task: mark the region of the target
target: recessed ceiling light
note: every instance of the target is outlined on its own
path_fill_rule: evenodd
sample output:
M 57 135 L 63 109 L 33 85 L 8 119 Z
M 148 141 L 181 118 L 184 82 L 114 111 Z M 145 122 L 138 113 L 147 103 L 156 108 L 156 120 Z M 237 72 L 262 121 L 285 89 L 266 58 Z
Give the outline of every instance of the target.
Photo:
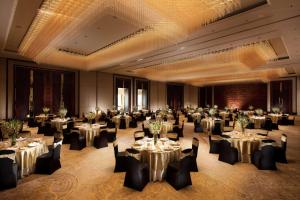
M 143 59 L 144 58 L 141 58 L 137 59 L 137 61 L 142 61 Z
M 186 48 L 183 46 L 179 48 L 181 49 L 179 50 L 182 50 Z

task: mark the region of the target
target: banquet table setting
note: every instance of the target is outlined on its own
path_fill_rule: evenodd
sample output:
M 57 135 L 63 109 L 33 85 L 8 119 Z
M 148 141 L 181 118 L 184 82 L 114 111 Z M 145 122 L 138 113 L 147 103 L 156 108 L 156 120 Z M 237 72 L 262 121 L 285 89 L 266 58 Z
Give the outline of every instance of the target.
M 238 150 L 239 160 L 241 162 L 247 163 L 251 163 L 251 156 L 253 152 L 260 149 L 262 144 L 262 140 L 268 138 L 265 136 L 259 135 L 254 132 L 250 132 L 247 128 L 245 133 L 238 131 L 224 132 L 223 135 L 226 135 L 230 137 L 225 139 L 231 143 L 231 146 L 237 149 Z
M 132 146 L 136 150 L 140 151 L 140 157 L 141 161 L 148 164 L 149 168 L 149 176 L 151 181 L 163 181 L 165 177 L 168 164 L 168 163 L 179 160 L 181 155 L 181 147 L 179 142 L 172 141 L 167 138 L 162 138 L 158 139 L 157 144 L 154 144 L 154 139 L 145 137 L 144 139 L 136 141 Z
M 68 119 L 66 118 L 56 118 L 52 120 L 51 121 L 51 126 L 56 128 L 58 131 L 62 131 L 63 125 L 65 125 L 67 123 Z
M 203 118 L 200 123 L 203 128 L 204 132 L 209 133 L 207 134 L 211 134 L 214 126 L 216 122 L 217 123 L 221 123 L 221 128 L 222 132 L 224 130 L 225 122 L 225 121 L 220 119 L 208 117 L 207 118 Z
M 254 115 L 250 117 L 250 120 L 253 124 L 254 122 L 254 128 L 256 129 L 260 129 L 265 123 L 265 121 L 266 117 L 264 116 L 254 116 Z
M 16 144 L 13 146 L 11 146 L 11 141 L 9 140 L 1 142 L 0 143 L 0 150 L 13 150 L 17 153 L 15 153 L 16 160 L 15 160 L 18 166 L 18 173 L 20 178 L 22 178 L 34 172 L 35 166 L 36 158 L 41 155 L 48 152 L 48 147 L 45 141 L 41 138 L 34 137 L 30 138 L 24 138 L 20 137 L 19 139 L 18 137 Z
M 99 135 L 101 126 L 100 124 L 92 124 L 85 123 L 76 126 L 74 127 L 79 129 L 81 134 L 85 135 L 86 141 L 86 146 L 93 146 L 95 136 Z
M 116 125 L 118 128 L 120 124 L 121 117 L 124 117 L 120 115 L 115 115 L 117 116 L 112 117 L 112 120 Z M 130 127 L 129 126 L 130 121 L 132 120 L 131 116 L 127 115 L 124 115 L 126 124 L 126 128 Z

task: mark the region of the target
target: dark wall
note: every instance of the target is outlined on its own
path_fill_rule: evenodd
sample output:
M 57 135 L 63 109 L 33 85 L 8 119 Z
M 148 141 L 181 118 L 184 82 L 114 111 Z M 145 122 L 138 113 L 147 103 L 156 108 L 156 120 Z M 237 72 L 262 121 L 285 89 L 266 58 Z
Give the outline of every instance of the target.
M 64 74 L 63 96 L 64 100 L 64 105 L 67 109 L 69 115 L 75 115 L 75 72 L 62 71 L 58 70 L 50 70 L 42 68 L 31 67 L 19 65 L 14 65 L 14 86 L 15 90 L 14 105 L 14 117 L 20 119 L 24 119 L 29 112 L 30 71 L 33 70 L 33 112 L 36 116 L 41 113 L 44 106 L 48 107 L 50 108 L 50 112 L 56 114 L 58 111 L 60 106 L 61 90 L 61 74 Z
M 184 104 L 184 86 L 182 85 L 171 84 L 167 84 L 167 104 L 170 108 L 175 109 L 179 109 L 183 108 Z
M 237 84 L 217 86 L 214 86 L 214 104 L 218 105 L 222 110 L 225 106 L 232 107 L 236 107 L 243 110 L 248 109 L 249 105 L 253 105 L 256 108 L 262 108 L 263 110 L 267 110 L 267 84 L 265 83 L 249 83 L 245 84 Z

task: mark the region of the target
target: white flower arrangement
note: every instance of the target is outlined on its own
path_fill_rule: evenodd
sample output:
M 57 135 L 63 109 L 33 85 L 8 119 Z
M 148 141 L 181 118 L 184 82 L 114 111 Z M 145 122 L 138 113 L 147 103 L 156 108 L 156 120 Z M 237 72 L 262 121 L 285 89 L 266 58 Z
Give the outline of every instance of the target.
M 154 121 L 156 122 L 151 122 L 149 125 L 151 133 L 154 134 L 159 134 L 161 130 L 162 126 L 162 125 L 161 121 Z
M 203 112 L 203 108 L 201 107 L 200 107 L 196 110 L 200 113 Z
M 227 113 L 229 110 L 230 109 L 226 106 L 225 105 L 224 109 Z
M 253 107 L 255 106 L 249 105 L 248 109 L 251 111 L 255 108 Z
M 245 129 L 249 123 L 249 120 L 247 116 L 242 114 L 239 114 L 237 120 L 238 125 L 240 126 L 243 132 L 244 132 Z
M 67 109 L 63 107 L 59 109 L 59 115 L 61 118 L 65 118 L 65 117 L 67 113 Z
M 92 119 L 93 121 L 96 117 L 96 113 L 92 112 L 88 112 L 86 115 L 87 120 L 88 118 L 89 123 L 92 123 Z
M 213 116 L 216 114 L 216 109 L 212 108 L 210 110 L 209 108 L 209 113 L 212 117 Z
M 3 123 L 1 127 L 1 131 L 4 133 L 9 134 L 7 135 L 12 137 L 12 143 L 11 143 L 13 147 L 16 143 L 16 138 L 23 125 L 21 121 L 13 119 L 13 120 L 8 121 Z
M 272 110 L 272 112 L 276 114 L 280 113 L 281 109 L 278 107 L 273 107 Z
M 259 108 L 257 109 L 255 109 L 255 113 L 260 116 L 263 115 L 263 110 Z
M 218 105 L 214 105 L 213 109 L 214 107 L 214 109 L 218 109 Z
M 51 109 L 47 107 L 43 107 L 43 109 L 42 109 L 44 114 L 48 114 L 50 110 Z

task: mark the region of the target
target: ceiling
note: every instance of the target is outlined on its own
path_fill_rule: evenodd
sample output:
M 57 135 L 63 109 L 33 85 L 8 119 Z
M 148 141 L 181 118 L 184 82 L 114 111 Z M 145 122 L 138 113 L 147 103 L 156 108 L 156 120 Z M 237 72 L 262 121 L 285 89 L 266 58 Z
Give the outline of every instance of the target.
M 82 70 L 94 70 L 148 78 L 152 80 L 163 81 L 180 82 L 197 86 L 221 84 L 250 81 L 268 81 L 282 77 L 300 75 L 300 1 L 294 0 L 199 0 L 126 0 L 61 0 L 1 0 L 0 5 L 0 40 L 1 56 L 34 61 L 41 64 L 65 67 Z

